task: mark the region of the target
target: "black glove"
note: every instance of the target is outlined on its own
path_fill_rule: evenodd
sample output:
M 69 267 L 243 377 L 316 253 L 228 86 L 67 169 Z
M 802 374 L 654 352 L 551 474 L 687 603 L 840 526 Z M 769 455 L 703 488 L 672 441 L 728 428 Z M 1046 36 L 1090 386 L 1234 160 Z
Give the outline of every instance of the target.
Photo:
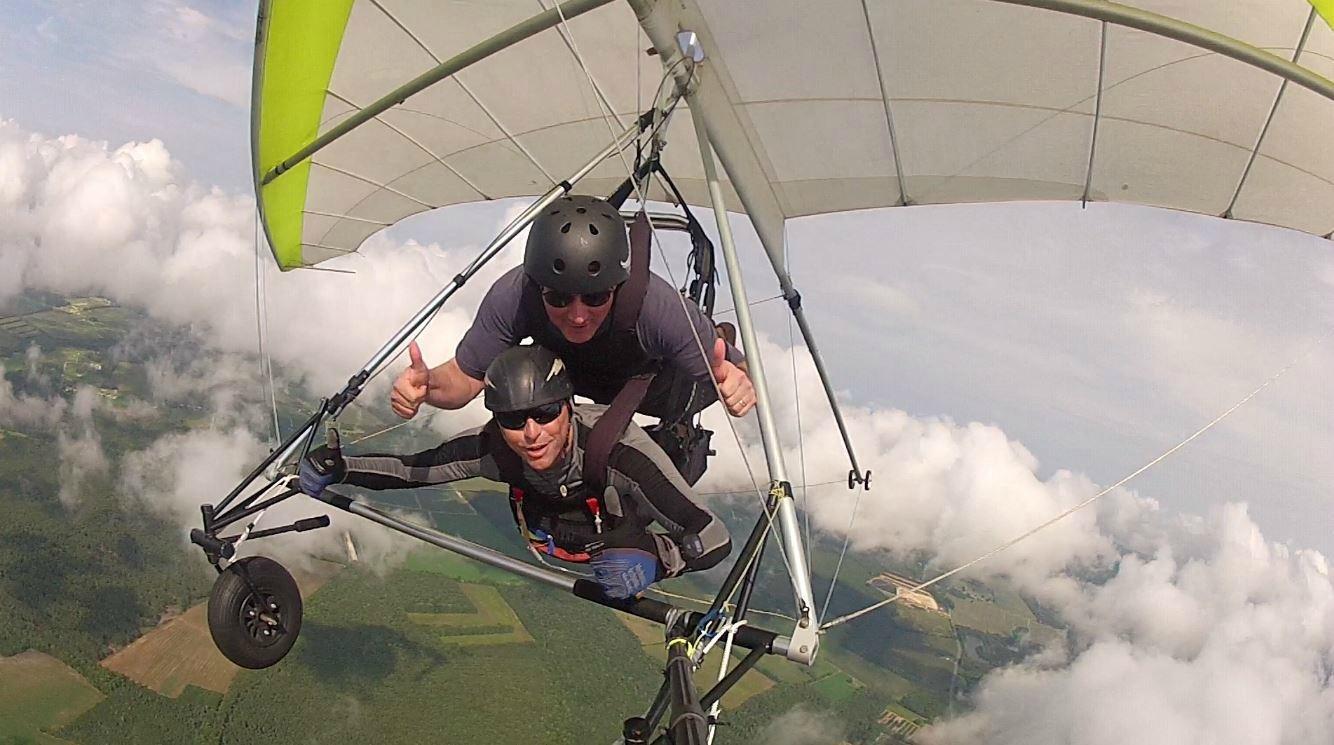
M 341 483 L 346 476 L 346 464 L 340 449 L 321 446 L 310 451 L 300 464 L 298 472 L 300 490 L 313 497 L 318 497 L 326 487 L 336 483 Z
M 679 542 L 679 546 L 682 557 L 687 561 L 691 561 L 699 558 L 705 553 L 701 539 L 699 535 L 695 533 L 688 533 L 683 536 Z

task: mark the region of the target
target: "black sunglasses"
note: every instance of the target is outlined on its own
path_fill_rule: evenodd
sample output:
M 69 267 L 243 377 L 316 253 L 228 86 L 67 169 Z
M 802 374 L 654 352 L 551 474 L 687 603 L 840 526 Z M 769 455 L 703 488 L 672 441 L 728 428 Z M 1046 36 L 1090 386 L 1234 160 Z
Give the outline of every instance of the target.
M 509 430 L 522 430 L 527 422 L 530 418 L 540 426 L 551 422 L 560 416 L 566 403 L 562 400 L 548 403 L 525 410 L 505 412 L 494 412 L 494 419 L 501 428 Z
M 571 304 L 575 297 L 579 297 L 586 307 L 594 308 L 602 306 L 609 302 L 613 295 L 613 290 L 608 290 L 594 293 L 574 294 L 547 289 L 542 292 L 543 301 L 548 305 L 554 308 L 564 308 Z

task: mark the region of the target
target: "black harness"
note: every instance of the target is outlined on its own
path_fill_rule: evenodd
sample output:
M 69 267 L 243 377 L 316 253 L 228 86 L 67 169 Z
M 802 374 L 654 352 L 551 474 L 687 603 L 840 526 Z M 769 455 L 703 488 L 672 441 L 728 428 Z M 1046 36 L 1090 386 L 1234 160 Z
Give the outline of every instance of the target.
M 559 497 L 544 496 L 528 485 L 520 457 L 504 444 L 494 420 L 486 426 L 498 443 L 494 453 L 504 481 L 510 485 L 510 504 L 517 527 L 534 550 L 568 561 L 586 562 L 599 546 L 614 545 L 642 533 L 647 526 L 628 505 L 621 505 L 624 515 L 607 509 L 608 461 L 660 369 L 661 361 L 649 357 L 638 338 L 637 325 L 649 283 L 652 231 L 645 211 L 639 211 L 630 227 L 630 278 L 617 289 L 609 331 L 583 344 L 573 344 L 541 323 L 534 339 L 564 360 L 576 394 L 586 396 L 609 407 L 586 434 L 581 483 L 562 486 Z M 693 248 L 689 263 L 694 277 L 682 291 L 711 318 L 716 284 L 713 246 L 665 170 L 655 157 L 638 165 L 637 178 L 645 178 L 651 169 L 661 174 L 676 196 L 687 218 Z M 703 474 L 711 432 L 676 416 L 649 430 L 650 435 L 662 446 L 691 485 Z M 528 318 L 546 318 L 540 288 L 526 278 L 520 301 Z M 669 400 L 684 405 L 693 389 L 692 382 L 679 375 L 674 381 Z M 631 192 L 632 182 L 630 178 L 607 200 L 618 209 Z M 574 428 L 588 429 L 572 421 Z
M 534 551 L 566 561 L 586 563 L 601 546 L 633 545 L 642 542 L 634 540 L 643 534 L 648 525 L 634 506 L 617 499 L 615 509 L 610 508 L 602 491 L 596 489 L 587 479 L 560 485 L 558 494 L 552 495 L 536 488 L 529 482 L 520 456 L 506 445 L 497 424 L 492 420 L 483 429 L 494 445 L 490 449 L 499 469 L 501 480 L 508 484 L 512 516 L 521 535 Z M 593 430 L 574 421 L 575 435 L 587 441 Z M 588 451 L 585 447 L 583 463 L 588 464 Z

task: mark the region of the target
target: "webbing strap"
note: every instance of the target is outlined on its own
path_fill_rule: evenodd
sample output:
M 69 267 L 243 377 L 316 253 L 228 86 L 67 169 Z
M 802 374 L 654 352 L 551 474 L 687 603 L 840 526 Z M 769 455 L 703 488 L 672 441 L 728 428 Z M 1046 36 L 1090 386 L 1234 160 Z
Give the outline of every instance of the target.
M 583 480 L 591 487 L 594 495 L 600 496 L 606 487 L 606 474 L 611 450 L 622 437 L 633 415 L 643 400 L 657 371 L 652 371 L 632 377 L 622 386 L 603 415 L 594 425 L 585 448 L 583 467 Z M 647 289 L 652 232 L 646 213 L 640 210 L 630 228 L 630 278 L 618 289 L 613 314 L 613 326 L 620 331 L 635 329 Z
M 636 216 L 629 231 L 630 245 L 630 277 L 618 288 L 612 313 L 613 327 L 618 330 L 632 330 L 636 327 L 648 285 L 652 232 L 646 213 L 641 210 Z
M 610 452 L 622 437 L 633 415 L 642 401 L 656 373 L 650 372 L 633 377 L 627 381 L 599 420 L 594 424 L 585 447 L 583 467 L 583 479 L 595 495 L 601 495 L 605 488 Z

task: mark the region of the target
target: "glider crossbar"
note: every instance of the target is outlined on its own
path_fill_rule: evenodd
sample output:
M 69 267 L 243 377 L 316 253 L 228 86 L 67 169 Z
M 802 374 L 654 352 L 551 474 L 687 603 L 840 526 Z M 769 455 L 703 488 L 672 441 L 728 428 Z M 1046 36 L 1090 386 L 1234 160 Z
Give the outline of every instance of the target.
M 596 582 L 527 562 L 480 545 L 391 515 L 331 489 L 326 489 L 317 500 L 375 522 L 388 528 L 526 579 L 553 587 L 594 603 L 664 625 L 679 623 L 693 629 L 704 618 L 704 614 L 679 608 L 670 604 L 648 598 L 614 599 L 607 597 Z M 745 625 L 736 631 L 734 643 L 751 650 L 759 649 L 765 654 L 785 654 L 790 641 L 774 632 Z

